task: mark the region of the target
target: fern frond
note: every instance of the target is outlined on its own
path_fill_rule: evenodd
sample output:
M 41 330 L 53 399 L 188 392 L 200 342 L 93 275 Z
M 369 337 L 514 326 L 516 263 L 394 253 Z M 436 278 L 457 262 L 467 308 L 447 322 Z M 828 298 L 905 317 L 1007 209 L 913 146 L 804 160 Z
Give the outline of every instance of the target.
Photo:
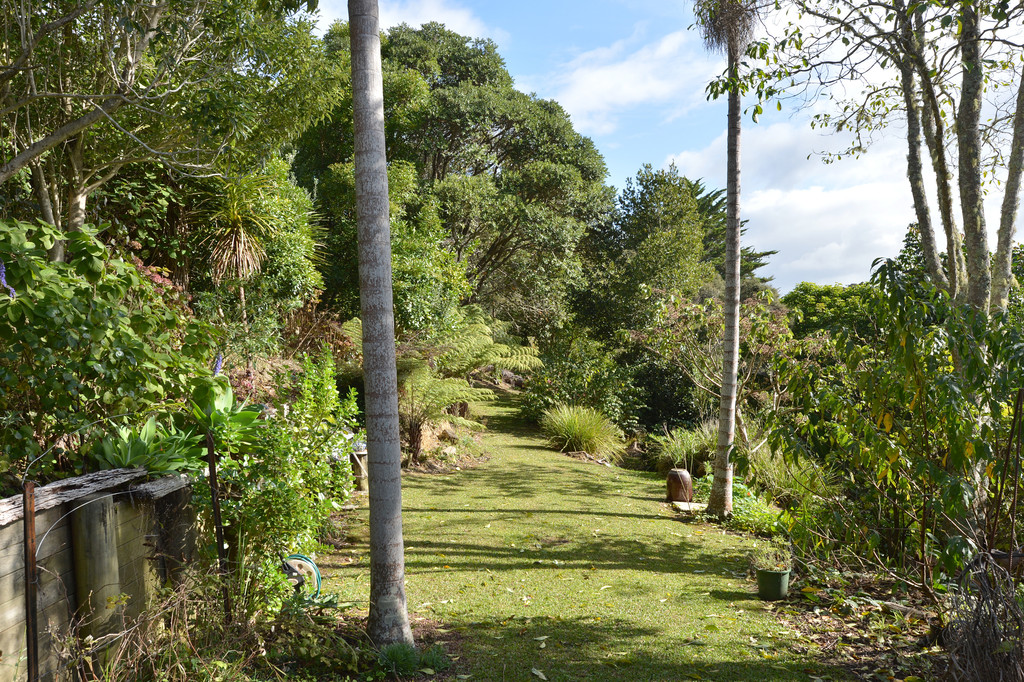
M 361 319 L 357 317 L 342 324 L 341 328 L 343 333 L 347 335 L 352 341 L 357 351 L 361 356 L 363 351 L 362 334 L 362 326 Z
M 541 368 L 543 363 L 539 356 L 539 350 L 531 346 L 517 346 L 513 347 L 505 346 L 501 346 L 506 350 L 506 354 L 493 362 L 497 370 L 506 369 L 513 372 L 520 373 L 526 373 Z
M 435 376 L 425 364 L 406 378 L 401 387 L 400 412 L 411 420 L 421 422 L 435 422 L 445 420 L 476 428 L 482 427 L 479 423 L 456 417 L 445 412 L 448 407 L 463 402 L 477 402 L 495 399 L 494 393 L 488 389 L 471 387 L 463 378 L 443 378 Z

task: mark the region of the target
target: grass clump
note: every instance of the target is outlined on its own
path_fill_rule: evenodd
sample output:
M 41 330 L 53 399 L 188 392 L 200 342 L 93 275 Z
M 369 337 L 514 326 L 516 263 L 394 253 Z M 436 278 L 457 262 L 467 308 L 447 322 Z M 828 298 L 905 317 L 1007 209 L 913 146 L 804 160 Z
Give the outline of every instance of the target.
M 664 429 L 664 435 L 651 435 L 653 462 L 648 464 L 664 476 L 671 469 L 679 467 L 685 468 L 694 475 L 698 475 L 698 469 L 707 470 L 707 464 L 712 458 L 716 449 L 718 425 L 716 420 L 709 420 L 693 429 Z
M 617 461 L 625 451 L 622 432 L 616 425 L 601 412 L 593 408 L 561 404 L 544 411 L 540 422 L 541 428 L 553 446 L 564 452 L 584 451 L 591 455 Z
M 378 655 L 378 663 L 381 669 L 387 673 L 402 677 L 412 676 L 419 672 L 430 675 L 445 671 L 450 668 L 452 664 L 445 651 L 440 645 L 435 644 L 420 653 L 414 645 L 404 643 L 394 643 L 381 648 Z
M 420 654 L 413 645 L 399 641 L 381 648 L 378 659 L 380 666 L 386 672 L 400 676 L 409 676 L 415 674 L 420 666 Z
M 425 650 L 420 657 L 420 666 L 436 673 L 442 672 L 450 668 L 452 663 L 444 649 L 440 645 L 434 644 Z
M 798 461 L 787 461 L 783 454 L 766 445 L 746 455 L 746 467 L 748 481 L 775 503 L 784 509 L 792 509 L 820 499 L 831 499 L 838 495 L 839 490 L 834 473 L 827 468 L 808 458 L 804 458 Z

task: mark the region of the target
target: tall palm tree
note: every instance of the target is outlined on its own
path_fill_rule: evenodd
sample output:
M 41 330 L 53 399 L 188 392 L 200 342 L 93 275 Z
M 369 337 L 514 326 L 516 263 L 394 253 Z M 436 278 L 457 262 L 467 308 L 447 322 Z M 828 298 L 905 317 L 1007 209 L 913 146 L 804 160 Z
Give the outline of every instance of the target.
M 401 460 L 392 286 L 388 192 L 378 0 L 349 0 L 354 125 L 355 171 L 363 361 L 366 400 L 370 536 L 370 601 L 368 635 L 377 646 L 400 642 L 412 643 L 404 586 L 404 553 L 401 510 Z
M 722 517 L 732 512 L 732 489 L 733 467 L 731 459 L 735 430 L 737 376 L 739 356 L 740 278 L 741 267 L 739 198 L 740 186 L 740 106 L 739 59 L 752 37 L 757 8 L 756 0 L 696 0 L 694 12 L 707 49 L 725 51 L 728 60 L 727 211 L 723 353 L 723 369 L 721 386 L 719 426 L 712 491 L 708 503 L 708 512 Z

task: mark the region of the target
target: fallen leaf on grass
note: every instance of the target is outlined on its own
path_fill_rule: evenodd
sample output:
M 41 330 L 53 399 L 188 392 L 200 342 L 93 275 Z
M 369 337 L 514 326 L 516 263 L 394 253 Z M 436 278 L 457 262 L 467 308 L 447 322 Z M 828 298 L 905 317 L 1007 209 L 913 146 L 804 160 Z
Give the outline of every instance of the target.
M 541 636 L 533 638 L 537 641 L 543 641 L 550 637 L 546 635 L 545 636 Z
M 546 676 L 543 672 L 536 668 L 531 669 L 531 673 L 537 677 L 542 680 L 547 680 Z

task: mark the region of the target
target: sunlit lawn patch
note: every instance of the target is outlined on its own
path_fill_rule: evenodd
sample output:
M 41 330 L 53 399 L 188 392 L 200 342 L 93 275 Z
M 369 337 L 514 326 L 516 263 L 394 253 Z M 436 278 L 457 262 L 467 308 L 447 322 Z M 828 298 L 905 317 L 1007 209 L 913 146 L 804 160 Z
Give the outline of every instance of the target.
M 572 459 L 547 448 L 539 435 L 516 420 L 507 399 L 480 408 L 490 427 L 483 443 L 491 458 L 476 468 L 447 475 L 406 474 L 403 496 L 408 602 L 414 621 L 418 615 L 441 622 L 461 636 L 461 656 L 453 671 L 474 680 L 539 680 L 608 680 L 802 680 L 843 674 L 816 664 L 793 632 L 785 629 L 756 597 L 753 584 L 747 580 L 748 552 L 754 541 L 706 524 L 681 522 L 664 502 L 664 482 L 657 475 L 604 467 Z M 368 560 L 360 544 L 353 564 L 325 557 L 328 588 L 340 592 L 342 600 L 365 601 L 368 594 Z

